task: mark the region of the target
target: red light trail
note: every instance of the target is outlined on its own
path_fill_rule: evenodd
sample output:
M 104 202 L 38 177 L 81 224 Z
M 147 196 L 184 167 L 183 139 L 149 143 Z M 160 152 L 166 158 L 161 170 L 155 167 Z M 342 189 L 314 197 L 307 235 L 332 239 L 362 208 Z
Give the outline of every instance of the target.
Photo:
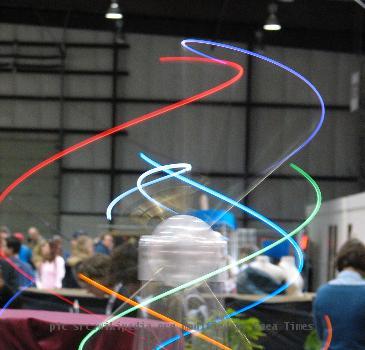
M 28 170 L 9 185 L 0 195 L 0 202 L 1 204 L 14 189 L 27 179 L 45 167 L 66 156 L 76 151 L 85 147 L 90 144 L 100 140 L 118 132 L 152 119 L 191 103 L 195 102 L 208 96 L 216 93 L 224 89 L 238 81 L 243 75 L 244 70 L 242 66 L 233 62 L 221 60 L 216 60 L 207 58 L 193 57 L 163 57 L 159 59 L 162 62 L 195 62 L 210 63 L 229 66 L 237 71 L 237 74 L 231 79 L 212 88 L 192 96 L 156 110 L 140 116 L 119 125 L 106 130 L 67 148 L 57 153 Z

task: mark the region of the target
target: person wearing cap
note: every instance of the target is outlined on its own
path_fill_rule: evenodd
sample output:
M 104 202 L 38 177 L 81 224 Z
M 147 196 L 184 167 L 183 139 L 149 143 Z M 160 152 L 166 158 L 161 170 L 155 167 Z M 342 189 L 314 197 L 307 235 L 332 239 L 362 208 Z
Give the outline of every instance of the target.
M 32 260 L 32 251 L 29 247 L 24 244 L 23 245 L 24 241 L 25 237 L 24 237 L 23 233 L 17 232 L 18 233 L 14 233 L 13 236 L 18 239 L 21 243 L 19 254 L 19 259 L 23 262 L 29 264 L 31 264 Z

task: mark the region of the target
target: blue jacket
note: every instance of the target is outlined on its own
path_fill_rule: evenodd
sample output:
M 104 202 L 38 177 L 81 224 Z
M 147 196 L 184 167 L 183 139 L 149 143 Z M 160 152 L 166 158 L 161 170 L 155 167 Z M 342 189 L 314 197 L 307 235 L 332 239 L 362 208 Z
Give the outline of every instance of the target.
M 24 262 L 30 264 L 31 264 L 32 254 L 32 250 L 28 247 L 27 246 L 22 244 L 19 253 L 19 259 Z
M 342 271 L 338 276 L 338 278 L 319 288 L 313 307 L 314 319 L 318 334 L 321 340 L 325 342 L 327 335 L 327 329 L 324 317 L 327 314 L 332 324 L 332 339 L 329 350 L 365 350 L 365 282 L 357 272 L 351 271 Z
M 95 253 L 103 254 L 106 255 L 110 255 L 110 251 L 103 243 L 99 241 L 96 245 L 95 243 L 94 249 Z
M 31 265 L 22 261 L 18 258 L 16 257 L 12 257 L 11 260 L 21 269 L 28 275 L 34 279 L 35 277 L 35 273 Z M 17 275 L 17 280 L 18 288 L 29 286 L 30 280 L 22 274 L 20 272 L 16 271 Z

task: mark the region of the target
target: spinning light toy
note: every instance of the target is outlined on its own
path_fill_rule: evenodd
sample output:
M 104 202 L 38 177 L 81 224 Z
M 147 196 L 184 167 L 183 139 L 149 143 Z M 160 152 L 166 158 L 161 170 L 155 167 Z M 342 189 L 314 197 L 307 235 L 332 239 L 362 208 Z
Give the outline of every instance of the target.
M 204 40 L 189 39 L 182 42 L 183 47 L 201 56 L 208 57 L 219 62 L 218 60 L 190 47 L 188 44 L 195 43 L 217 46 L 247 54 L 268 62 L 277 66 L 285 70 L 299 78 L 311 88 L 317 96 L 321 107 L 321 112 L 320 119 L 314 130 L 304 142 L 283 158 L 271 166 L 269 170 L 275 169 L 297 153 L 307 145 L 315 136 L 319 131 L 323 123 L 325 114 L 325 108 L 323 100 L 317 89 L 307 79 L 297 72 L 281 63 L 259 54 L 230 45 L 222 44 Z M 304 223 L 288 235 L 285 231 L 268 219 L 235 201 L 234 201 L 220 193 L 213 191 L 213 195 L 218 195 L 223 200 L 225 200 L 233 206 L 236 206 L 247 213 L 257 218 L 280 233 L 284 235 L 284 237 L 270 245 L 251 255 L 250 258 L 261 254 L 288 239 L 307 225 L 313 218 L 319 210 L 321 201 L 321 194 L 318 186 L 311 177 L 298 167 L 291 163 L 291 166 L 305 177 L 314 186 L 317 196 L 317 204 L 313 212 Z M 151 303 L 179 291 L 202 281 L 198 278 L 188 283 L 145 301 L 142 305 L 149 305 L 147 303 Z M 249 308 L 253 307 L 286 289 L 289 284 L 285 284 L 283 289 L 280 288 L 272 294 L 266 296 L 259 301 L 250 305 Z M 109 323 L 137 309 L 139 307 L 133 307 L 107 321 Z M 90 332 L 80 345 L 79 349 L 82 349 L 87 340 L 101 329 L 97 328 Z M 301 271 L 303 264 L 302 254 L 299 247 L 295 245 L 299 249 L 298 253 L 301 258 L 299 262 L 298 270 Z M 226 316 L 230 318 L 248 309 L 247 307 Z M 200 186 L 200 184 L 195 183 L 196 187 L 202 190 L 207 190 Z M 161 165 L 150 160 L 150 164 L 157 166 Z M 186 180 L 187 183 L 193 185 L 193 180 Z M 203 276 L 208 278 L 214 275 L 214 271 L 212 275 L 210 274 Z M 182 180 L 183 176 L 177 175 L 176 177 Z M 240 260 L 237 264 L 241 264 L 246 261 Z M 228 269 L 236 265 L 230 264 Z M 167 343 L 166 341 L 160 348 Z M 210 191 L 205 192 L 212 194 Z M 170 342 L 177 340 L 175 339 Z
M 154 302 L 205 281 L 214 276 L 242 264 L 271 249 L 298 233 L 312 221 L 320 209 L 322 196 L 319 188 L 315 181 L 306 172 L 295 165 L 291 164 L 292 168 L 305 177 L 308 182 L 312 185 L 316 193 L 317 200 L 314 210 L 305 221 L 294 230 L 288 234 L 281 228 L 266 218 L 267 224 L 273 225 L 278 232 L 284 235 L 284 237 L 252 254 L 246 257 L 219 269 L 181 285 L 144 301 L 137 306 L 132 307 L 121 313 L 109 319 L 102 324 L 93 329 L 81 342 L 78 349 L 82 350 L 86 344 L 98 331 L 122 317 L 144 306 L 146 306 Z M 248 309 L 258 305 L 274 296 L 287 288 L 289 284 L 287 283 L 275 291 L 275 292 L 268 295 L 244 308 L 227 315 L 224 319 L 231 318 Z M 294 240 L 292 240 L 294 243 L 300 259 L 298 270 L 301 271 L 303 264 L 303 258 L 301 250 Z M 169 340 L 168 340 L 170 344 L 180 338 L 179 336 Z M 176 175 L 176 177 L 183 177 L 180 175 Z M 253 211 L 257 216 L 261 214 L 259 214 Z M 188 336 L 189 333 L 183 334 Z M 219 322 L 222 320 L 217 320 L 215 321 Z M 166 170 L 168 173 L 170 170 Z
M 182 163 L 178 163 L 180 164 L 174 164 L 162 166 L 157 167 L 148 171 L 144 173 L 138 178 L 137 183 L 137 187 L 141 194 L 150 201 L 158 206 L 162 207 L 165 210 L 174 214 L 178 214 L 175 211 L 167 207 L 154 199 L 150 196 L 144 191 L 142 183 L 145 178 L 153 174 L 155 174 L 159 172 L 177 168 L 183 168 L 183 169 L 175 173 L 170 174 L 174 177 L 175 177 L 180 174 L 191 170 L 191 168 L 192 168 L 190 164 Z
M 90 144 L 127 128 L 141 123 L 183 106 L 194 102 L 222 90 L 236 82 L 243 76 L 243 68 L 237 64 L 232 62 L 211 58 L 207 55 L 197 50 L 190 47 L 189 44 L 196 43 L 217 46 L 251 55 L 280 67 L 304 81 L 314 92 L 318 97 L 321 107 L 321 117 L 315 129 L 303 143 L 283 158 L 271 166 L 269 170 L 275 169 L 297 153 L 311 141 L 318 132 L 323 123 L 325 110 L 323 101 L 319 93 L 316 89 L 308 80 L 292 69 L 278 62 L 264 56 L 239 48 L 229 45 L 217 43 L 209 41 L 189 39 L 182 42 L 182 45 L 189 50 L 207 58 L 187 57 L 169 57 L 161 58 L 162 62 L 182 61 L 189 62 L 199 62 L 220 64 L 228 66 L 236 70 L 237 74 L 232 78 L 221 84 L 213 88 L 154 111 L 133 119 L 127 122 L 104 131 L 96 135 L 82 141 L 54 155 L 35 166 L 26 172 L 10 184 L 0 195 L 0 204 L 19 185 L 24 181 L 42 169 L 65 156 L 74 152 Z M 138 305 L 131 308 L 107 321 L 109 323 L 139 308 L 201 282 L 213 276 L 229 269 L 267 251 L 288 239 L 290 240 L 293 235 L 297 233 L 311 221 L 319 209 L 321 198 L 320 190 L 312 178 L 301 169 L 292 164 L 292 168 L 302 174 L 314 187 L 317 195 L 317 204 L 313 212 L 303 224 L 289 234 L 273 222 L 249 208 L 244 206 L 220 193 L 214 191 L 210 193 L 207 189 L 199 188 L 201 184 L 195 183 L 196 187 L 220 198 L 233 206 L 236 206 L 250 215 L 260 220 L 283 235 L 284 237 L 246 258 L 193 280 L 178 287 L 154 297 Z M 79 348 L 81 349 L 88 339 L 103 327 L 98 327 L 90 333 L 82 342 Z M 299 264 L 299 271 L 302 267 L 303 263 L 299 247 L 295 246 L 300 259 Z M 173 176 L 183 181 L 183 177 L 176 173 L 171 176 L 165 176 L 165 179 Z M 140 182 L 140 189 L 148 185 L 153 183 L 153 180 L 143 185 Z M 232 317 L 243 311 L 243 309 L 226 316 Z M 261 302 L 271 297 L 271 295 L 266 297 Z M 187 179 L 187 183 L 193 180 Z M 24 271 L 17 271 L 24 274 Z M 292 244 L 297 244 L 293 240 Z M 154 161 L 150 160 L 152 165 Z M 164 171 L 169 172 L 166 168 Z M 252 307 L 259 303 L 255 303 Z M 10 265 L 15 268 L 11 263 Z

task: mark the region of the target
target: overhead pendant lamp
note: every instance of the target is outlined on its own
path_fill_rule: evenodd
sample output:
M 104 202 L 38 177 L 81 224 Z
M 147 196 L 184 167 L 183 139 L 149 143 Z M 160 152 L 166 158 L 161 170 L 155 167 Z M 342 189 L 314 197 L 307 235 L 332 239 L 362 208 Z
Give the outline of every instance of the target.
M 122 19 L 123 17 L 122 13 L 121 13 L 119 5 L 117 0 L 111 0 L 111 3 L 109 8 L 105 15 L 106 18 L 115 20 Z
M 277 4 L 273 3 L 269 5 L 268 8 L 269 15 L 263 27 L 264 30 L 269 31 L 277 31 L 281 30 L 281 26 L 278 19 L 276 14 L 277 12 L 278 7 Z

